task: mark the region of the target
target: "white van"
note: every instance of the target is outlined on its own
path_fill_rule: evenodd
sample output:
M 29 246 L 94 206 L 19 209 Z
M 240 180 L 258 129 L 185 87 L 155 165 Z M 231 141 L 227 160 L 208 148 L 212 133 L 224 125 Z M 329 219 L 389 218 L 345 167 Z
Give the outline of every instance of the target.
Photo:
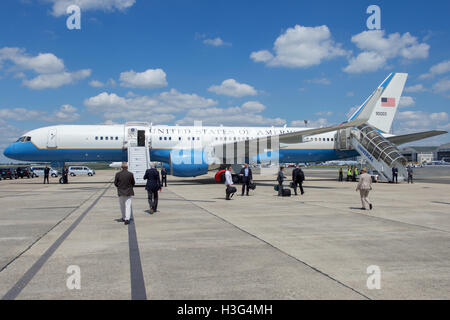
M 70 167 L 69 168 L 69 173 L 71 176 L 84 175 L 93 176 L 95 173 L 95 171 L 85 166 L 72 166 Z
M 30 167 L 35 176 L 44 176 L 44 171 L 45 167 L 38 166 L 40 167 Z M 49 175 L 53 177 L 58 177 L 59 174 L 58 171 L 50 167 L 49 166 L 50 170 Z

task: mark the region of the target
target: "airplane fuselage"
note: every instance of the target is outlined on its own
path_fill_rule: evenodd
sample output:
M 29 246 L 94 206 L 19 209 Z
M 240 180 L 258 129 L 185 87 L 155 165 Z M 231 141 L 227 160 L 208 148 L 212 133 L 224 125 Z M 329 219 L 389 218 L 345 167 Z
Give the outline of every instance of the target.
M 126 125 L 61 125 L 60 126 L 46 127 L 30 131 L 17 141 L 9 146 L 4 153 L 9 158 L 25 161 L 48 162 L 56 162 L 127 161 L 126 138 Z M 145 128 L 148 142 L 151 161 L 169 162 L 169 155 L 172 150 L 181 149 L 200 149 L 211 146 L 252 139 L 305 130 L 311 128 L 259 127 L 235 127 L 154 126 Z M 290 144 L 280 144 L 279 162 L 310 162 L 336 160 L 356 156 L 357 152 L 353 150 L 337 150 L 335 147 L 336 131 L 306 137 L 302 143 Z

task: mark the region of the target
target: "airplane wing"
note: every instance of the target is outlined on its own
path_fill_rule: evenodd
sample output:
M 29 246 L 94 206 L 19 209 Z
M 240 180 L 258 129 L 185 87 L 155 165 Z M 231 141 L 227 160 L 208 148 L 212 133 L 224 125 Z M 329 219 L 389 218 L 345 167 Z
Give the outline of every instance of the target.
M 260 151 L 275 148 L 276 150 L 277 146 L 272 145 L 273 141 L 273 137 L 278 137 L 278 142 L 283 144 L 302 143 L 304 135 L 305 136 L 320 134 L 348 128 L 358 126 L 365 123 L 368 119 L 357 119 L 346 122 L 337 125 L 313 129 L 308 129 L 299 131 L 264 137 L 242 141 L 235 141 L 222 144 L 218 144 L 212 147 L 214 150 L 214 155 L 223 163 L 229 163 L 235 159 L 237 155 L 235 151 L 230 153 L 225 150 L 242 150 L 242 155 L 249 156 L 247 155 L 252 154 L 261 147 Z M 251 146 L 258 148 L 254 151 Z M 235 161 L 232 163 L 240 163 Z
M 389 137 L 385 138 L 388 140 L 392 143 L 396 145 L 400 145 L 406 143 L 424 139 L 427 138 L 439 135 L 448 133 L 447 131 L 441 130 L 430 130 L 432 131 L 427 131 L 423 132 L 408 134 Z
M 365 123 L 368 119 L 355 119 L 355 120 L 343 123 L 338 125 L 320 128 L 313 129 L 309 129 L 295 132 L 287 133 L 279 135 L 279 142 L 289 144 L 302 142 L 302 137 L 305 136 L 313 135 L 340 130 L 345 128 L 358 126 Z

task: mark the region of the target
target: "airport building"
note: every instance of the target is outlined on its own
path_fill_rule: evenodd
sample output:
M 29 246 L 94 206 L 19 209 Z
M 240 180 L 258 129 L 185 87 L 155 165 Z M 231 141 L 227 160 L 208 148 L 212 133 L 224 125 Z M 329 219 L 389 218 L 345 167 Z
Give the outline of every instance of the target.
M 450 162 L 450 143 L 446 143 L 448 144 L 441 145 L 438 149 L 436 153 L 436 160 L 440 161 L 442 160 L 448 162 Z
M 403 156 L 410 162 L 425 163 L 429 163 L 435 160 L 436 158 L 436 154 L 439 147 L 435 146 L 407 146 L 409 147 L 405 147 L 400 150 Z
M 409 162 L 426 163 L 430 163 L 433 161 L 439 161 L 444 160 L 442 161 L 450 162 L 450 143 L 439 146 L 408 146 L 401 149 L 400 150 L 402 154 Z

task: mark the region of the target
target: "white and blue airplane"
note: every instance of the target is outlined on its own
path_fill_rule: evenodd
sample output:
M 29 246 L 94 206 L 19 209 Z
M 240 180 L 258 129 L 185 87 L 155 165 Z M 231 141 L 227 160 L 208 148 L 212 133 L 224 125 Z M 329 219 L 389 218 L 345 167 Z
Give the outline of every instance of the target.
M 401 144 L 447 133 L 448 132 L 436 130 L 396 136 L 389 133 L 407 77 L 406 73 L 391 73 L 374 92 L 353 114 L 347 121 L 338 125 L 321 128 L 266 127 L 182 126 L 154 125 L 145 127 L 151 161 L 162 162 L 170 168 L 172 176 L 191 177 L 205 174 L 217 164 L 210 150 L 215 147 L 271 137 L 279 138 L 278 159 L 280 163 L 320 162 L 343 159 L 359 155 L 356 150 L 343 150 L 337 147 L 337 132 L 342 129 L 354 127 L 366 123 L 372 126 L 393 144 Z M 4 155 L 9 158 L 22 161 L 47 162 L 60 164 L 68 162 L 93 162 L 104 161 L 111 162 L 128 161 L 127 125 L 61 125 L 45 127 L 30 131 L 9 146 L 4 151 Z M 182 163 L 175 161 L 180 149 L 194 151 L 202 154 L 201 158 L 205 159 L 200 163 Z M 259 159 L 263 159 L 270 151 L 262 150 Z M 372 98 L 376 92 L 379 96 L 375 102 Z

